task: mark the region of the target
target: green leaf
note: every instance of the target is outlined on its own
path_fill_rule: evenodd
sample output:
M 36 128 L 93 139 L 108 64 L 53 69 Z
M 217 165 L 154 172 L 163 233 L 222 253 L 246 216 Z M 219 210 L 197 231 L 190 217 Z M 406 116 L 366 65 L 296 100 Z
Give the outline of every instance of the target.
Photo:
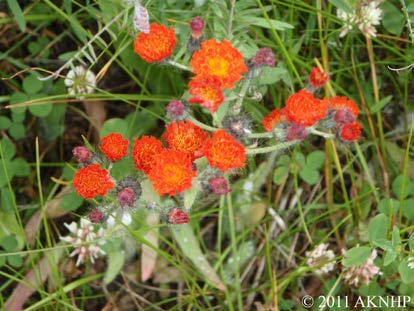
M 4 138 L 0 140 L 0 146 L 2 151 L 3 159 L 6 160 L 11 160 L 14 156 L 16 152 L 14 144 L 8 139 L 6 138 Z M 1 155 L 0 157 L 1 159 Z
M 391 264 L 397 257 L 397 253 L 392 249 L 385 252 L 384 261 L 384 266 L 387 266 Z
M 391 1 L 384 1 L 384 3 L 382 3 L 381 7 L 383 11 L 382 24 L 384 27 L 388 32 L 397 36 L 400 36 L 401 33 L 405 22 L 405 17 L 403 13 L 396 6 L 391 3 Z
M 342 0 L 328 0 L 329 2 L 330 3 L 337 8 L 338 8 L 345 12 L 346 13 L 352 13 L 352 9 L 348 4 L 346 1 Z
M 404 200 L 403 205 L 403 214 L 407 219 L 411 221 L 414 220 L 414 198 L 412 198 Z
M 401 246 L 401 239 L 399 230 L 400 229 L 396 226 L 393 227 L 392 238 L 392 243 L 393 247 L 396 247 Z
M 383 240 L 387 239 L 388 219 L 386 215 L 384 214 L 379 214 L 372 218 L 368 225 L 368 240 L 369 240 L 371 244 L 375 245 L 374 243 L 378 240 Z
M 400 206 L 400 202 L 397 200 L 390 198 L 386 198 L 384 199 L 383 199 L 379 202 L 378 207 L 379 212 L 383 213 L 388 215 L 391 209 L 392 213 L 393 214 L 394 214 L 398 211 Z
M 319 179 L 320 175 L 318 171 L 309 167 L 305 166 L 306 167 L 302 167 L 299 172 L 299 175 L 303 181 L 304 181 L 310 185 L 313 185 L 317 183 Z
M 19 140 L 25 137 L 26 135 L 26 129 L 24 125 L 20 123 L 15 123 L 17 122 L 13 123 L 9 129 L 9 133 L 12 137 L 13 139 L 18 140 Z
M 288 29 L 292 29 L 295 27 L 294 26 L 288 23 L 271 19 L 267 20 L 266 18 L 254 17 L 250 16 L 241 17 L 237 20 L 241 23 L 246 23 L 250 25 L 258 26 L 262 28 L 269 29 L 274 29 L 283 31 Z
M 294 157 L 298 165 L 302 167 L 306 166 L 306 162 L 305 157 L 302 153 L 298 152 L 295 152 Z
M 315 169 L 317 170 L 321 168 L 324 163 L 325 157 L 325 153 L 321 151 L 314 151 L 308 155 L 306 161 L 307 166 L 310 168 Z
M 17 255 L 10 255 L 7 257 L 7 261 L 8 261 L 10 265 L 16 268 L 18 268 L 22 266 L 23 264 L 23 260 L 21 256 L 16 254 Z
M 84 201 L 83 198 L 76 193 L 74 192 L 71 193 L 63 197 L 61 204 L 62 208 L 67 211 L 73 211 L 75 210 L 82 205 L 83 201 Z
M 103 137 L 111 133 L 111 132 L 120 133 L 125 136 L 127 136 L 128 126 L 127 122 L 123 119 L 119 118 L 113 118 L 108 120 L 103 124 L 103 125 L 100 131 L 100 137 Z
M 395 178 L 392 184 L 392 189 L 395 195 L 399 198 L 405 198 L 409 196 L 411 194 L 412 190 L 412 183 L 409 177 L 405 176 L 401 174 Z
M 199 184 L 200 183 L 194 183 L 191 188 L 185 191 L 184 194 L 184 207 L 186 210 L 190 210 L 195 201 L 196 198 L 200 187 Z
M 409 240 L 409 245 L 410 251 L 414 251 L 414 234 L 411 234 Z
M 8 117 L 2 116 L 0 116 L 0 129 L 6 130 L 7 129 L 11 126 L 12 122 L 11 121 Z
M 200 246 L 199 241 L 194 234 L 193 230 L 189 223 L 170 227 L 176 242 L 180 247 L 186 257 L 194 264 L 195 268 L 199 270 L 210 284 L 217 288 L 221 290 L 225 290 L 225 287 L 206 257 L 206 255 L 202 253 Z
M 393 96 L 391 95 L 390 95 L 386 97 L 381 99 L 379 102 L 371 106 L 370 107 L 370 113 L 373 114 L 378 112 L 382 110 L 382 108 L 390 102 Z
M 15 158 L 10 164 L 14 173 L 15 176 L 21 177 L 28 176 L 30 173 L 30 167 L 26 160 L 22 158 L 18 157 L 20 158 Z
M 38 117 L 44 117 L 48 116 L 51 112 L 53 107 L 53 105 L 48 103 L 47 104 L 43 103 L 37 104 L 35 101 L 28 106 L 28 108 L 31 114 Z M 43 98 L 47 96 L 43 94 L 35 94 L 30 97 L 31 101 L 32 100 Z
M 288 73 L 287 69 L 283 67 L 265 67 L 262 72 L 258 78 L 258 84 L 261 85 L 265 85 L 274 84 L 279 81 L 283 79 Z
M 111 243 L 111 246 L 106 248 L 106 252 L 108 259 L 108 265 L 104 278 L 104 283 L 107 284 L 111 283 L 119 273 L 121 270 L 124 264 L 125 258 L 125 253 L 123 249 L 122 251 L 121 245 L 122 247 L 122 243 Z
M 34 75 L 30 75 L 23 79 L 23 90 L 28 94 L 35 94 L 39 92 L 42 88 L 43 86 L 43 82 L 40 80 Z
M 2 238 L 0 241 L 0 245 L 5 251 L 10 252 L 14 250 L 18 246 L 18 242 L 14 235 L 12 234 Z
M 408 258 L 404 258 L 400 263 L 398 269 L 402 282 L 407 284 L 412 283 L 414 283 L 414 269 L 408 267 Z
M 273 182 L 277 185 L 281 185 L 285 179 L 289 172 L 289 167 L 287 166 L 280 166 L 275 169 L 273 175 Z
M 5 212 L 9 212 L 13 213 L 15 210 L 15 203 L 14 193 L 13 193 L 8 189 L 10 188 L 2 188 L 0 192 L 1 194 L 1 201 L 0 199 L 2 210 Z
M 346 267 L 354 266 L 358 266 L 365 262 L 367 260 L 371 253 L 371 248 L 369 247 L 355 247 L 350 249 L 345 253 L 344 258 L 341 263 Z
M 20 92 L 19 93 L 15 93 L 11 95 L 9 101 L 11 106 L 12 105 L 23 103 L 27 101 L 28 100 L 28 96 L 24 93 Z M 26 110 L 26 106 L 22 106 L 24 107 L 15 107 L 17 108 L 11 107 L 13 113 L 16 114 L 21 114 L 25 112 Z M 12 114 L 12 119 L 15 121 L 13 117 L 13 115 Z
M 22 10 L 21 9 L 19 5 L 18 1 L 14 0 L 7 0 L 8 5 L 11 11 L 14 16 L 19 27 L 22 32 L 25 32 L 26 30 L 26 26 L 25 21 Z

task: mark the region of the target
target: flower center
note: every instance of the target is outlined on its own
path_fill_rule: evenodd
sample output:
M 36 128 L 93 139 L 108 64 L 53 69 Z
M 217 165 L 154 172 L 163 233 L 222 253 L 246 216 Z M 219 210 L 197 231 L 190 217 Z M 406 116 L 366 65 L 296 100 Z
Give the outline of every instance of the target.
M 211 74 L 217 76 L 224 76 L 228 74 L 229 63 L 224 59 L 220 57 L 214 57 L 208 60 L 208 67 Z

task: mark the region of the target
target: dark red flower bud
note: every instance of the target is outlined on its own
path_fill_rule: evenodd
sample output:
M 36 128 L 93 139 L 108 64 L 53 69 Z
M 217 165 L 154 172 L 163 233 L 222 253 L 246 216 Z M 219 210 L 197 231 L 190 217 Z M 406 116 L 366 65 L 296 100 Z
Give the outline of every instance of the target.
M 217 177 L 210 180 L 209 183 L 211 191 L 219 195 L 224 195 L 232 191 L 231 187 L 230 189 L 226 179 L 222 177 Z
M 200 38 L 202 35 L 205 24 L 203 18 L 201 17 L 196 17 L 192 19 L 191 19 L 190 23 L 191 33 L 192 37 L 196 38 Z
M 121 207 L 124 207 L 126 205 L 130 207 L 133 207 L 135 198 L 135 193 L 133 189 L 129 188 L 125 188 L 121 190 L 120 190 L 117 195 L 118 201 L 120 203 Z
M 168 222 L 172 224 L 184 224 L 189 222 L 189 217 L 186 213 L 181 210 L 177 208 L 175 208 L 171 210 L 168 215 Z
M 256 54 L 251 61 L 251 62 L 254 66 L 258 67 L 262 66 L 266 64 L 270 67 L 274 67 L 275 65 L 275 57 L 271 48 L 262 48 L 258 50 Z
M 103 215 L 101 211 L 99 210 L 95 210 L 91 212 L 90 212 L 88 216 L 90 221 L 93 223 L 97 223 L 101 222 L 101 221 L 103 217 Z
M 91 151 L 84 146 L 76 146 L 72 151 L 73 154 L 76 159 L 79 163 L 86 163 L 90 161 L 93 155 Z
M 334 117 L 333 117 L 335 121 L 341 124 L 347 124 L 355 121 L 355 117 L 354 116 L 350 110 L 345 108 L 346 109 L 340 109 L 335 111 Z
M 166 107 L 167 114 L 167 118 L 172 120 L 176 120 L 183 115 L 185 109 L 184 105 L 181 101 L 174 99 L 170 101 Z
M 306 127 L 305 127 L 300 124 L 296 122 L 292 122 L 290 127 L 288 128 L 288 132 L 286 140 L 288 141 L 297 140 L 301 140 L 305 139 L 308 134 Z

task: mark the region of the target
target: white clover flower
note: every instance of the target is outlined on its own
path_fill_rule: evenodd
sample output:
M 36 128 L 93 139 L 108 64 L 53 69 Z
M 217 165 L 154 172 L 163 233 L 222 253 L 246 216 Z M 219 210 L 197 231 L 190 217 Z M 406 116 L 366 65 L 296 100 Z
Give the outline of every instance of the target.
M 344 279 L 349 285 L 353 285 L 357 287 L 363 283 L 368 285 L 370 281 L 376 274 L 381 274 L 378 267 L 374 264 L 374 260 L 377 255 L 377 251 L 374 249 L 371 254 L 364 263 L 358 266 L 343 267 L 343 275 Z
M 329 245 L 327 244 L 320 244 L 311 252 L 305 252 L 306 256 L 308 256 L 307 263 L 310 267 L 319 267 L 315 271 L 316 273 L 321 275 L 326 274 L 333 270 L 335 266 L 335 262 L 331 260 L 336 257 L 333 251 L 327 249 Z
M 139 3 L 135 3 L 134 10 L 133 20 L 134 22 L 134 29 L 142 32 L 147 34 L 150 32 L 149 15 L 147 9 Z
M 83 96 L 77 96 L 83 94 L 89 94 L 93 93 L 96 86 L 96 78 L 95 74 L 91 71 L 86 69 L 82 66 L 76 66 L 70 70 L 66 76 L 64 82 L 68 90 L 68 94 L 76 96 L 78 98 L 82 100 Z
M 95 232 L 95 227 L 89 220 L 82 218 L 79 227 L 75 221 L 70 224 L 63 223 L 68 228 L 70 232 L 68 236 L 64 237 L 60 237 L 60 240 L 73 244 L 80 244 L 84 243 L 91 242 L 90 244 L 80 245 L 75 246 L 75 250 L 70 254 L 70 257 L 73 257 L 78 254 L 78 258 L 76 262 L 76 267 L 83 263 L 89 258 L 90 262 L 95 264 L 95 260 L 99 254 L 104 255 L 105 253 L 100 247 L 99 245 L 91 243 L 104 236 L 104 232 L 103 228 L 101 228 Z
M 337 17 L 343 21 L 343 27 L 339 37 L 345 36 L 349 31 L 356 27 L 367 37 L 376 36 L 376 30 L 375 26 L 380 24 L 382 16 L 382 9 L 378 7 L 383 0 L 371 0 L 367 1 L 363 1 L 356 6 L 352 11 L 352 13 L 347 13 L 341 10 L 342 9 L 337 9 Z
M 412 269 L 414 269 L 414 257 L 408 257 L 408 267 Z

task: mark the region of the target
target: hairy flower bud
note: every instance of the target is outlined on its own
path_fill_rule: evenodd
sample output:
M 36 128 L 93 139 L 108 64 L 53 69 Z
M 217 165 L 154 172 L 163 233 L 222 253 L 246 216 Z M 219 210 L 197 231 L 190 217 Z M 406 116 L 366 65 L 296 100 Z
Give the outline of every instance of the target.
M 90 221 L 93 223 L 97 223 L 101 222 L 101 221 L 103 217 L 103 215 L 101 211 L 99 210 L 95 210 L 91 212 L 90 212 L 88 216 Z
M 93 155 L 91 151 L 84 146 L 76 146 L 72 151 L 73 155 L 79 163 L 89 163 Z
M 209 181 L 209 185 L 212 192 L 219 195 L 224 195 L 232 191 L 232 189 L 230 188 L 226 179 L 222 177 L 218 177 L 214 178 Z
M 190 21 L 191 35 L 187 44 L 187 50 L 189 53 L 193 53 L 197 51 L 201 48 L 201 42 L 203 41 L 203 37 L 204 21 L 201 17 L 195 17 Z
M 119 203 L 123 208 L 126 205 L 130 207 L 133 207 L 136 200 L 138 200 L 140 196 L 142 191 L 141 187 L 139 183 L 136 179 L 129 177 L 127 177 L 122 180 L 121 180 L 117 186 L 117 198 Z
M 232 115 L 234 116 L 229 116 L 223 119 L 222 124 L 226 131 L 239 141 L 246 137 L 246 136 L 252 132 L 251 129 L 250 120 L 246 117 L 242 115 Z

